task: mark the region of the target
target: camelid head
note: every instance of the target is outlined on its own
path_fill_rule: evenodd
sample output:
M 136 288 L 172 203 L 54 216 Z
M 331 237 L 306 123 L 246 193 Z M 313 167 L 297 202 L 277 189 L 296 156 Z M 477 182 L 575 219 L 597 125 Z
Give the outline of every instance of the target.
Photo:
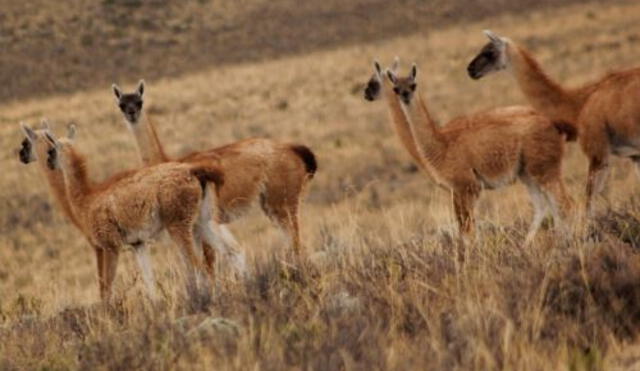
M 507 49 L 508 39 L 503 38 L 488 30 L 483 31 L 490 41 L 482 48 L 480 52 L 470 63 L 467 68 L 469 76 L 474 79 L 479 79 L 487 75 L 507 68 L 509 60 L 507 53 Z
M 392 70 L 387 70 L 387 76 L 390 81 L 393 85 L 393 90 L 404 104 L 410 104 L 416 90 L 417 85 L 416 81 L 417 71 L 417 67 L 415 63 L 412 66 L 410 73 L 407 77 L 398 77 Z
M 364 92 L 364 98 L 368 101 L 374 101 L 380 98 L 382 90 L 382 85 L 384 82 L 384 73 L 378 61 L 374 61 L 374 73 L 369 80 L 366 85 Z M 399 59 L 400 58 L 396 57 L 392 65 L 391 70 L 395 72 L 397 70 L 399 63 Z
M 41 129 L 33 129 L 25 123 L 20 123 L 21 129 L 24 133 L 25 137 L 21 144 L 21 148 L 19 151 L 19 159 L 22 163 L 27 164 L 39 160 L 46 160 L 49 151 L 52 147 L 45 137 L 45 132 L 49 130 L 49 123 L 43 118 Z
M 75 137 L 76 131 L 75 125 L 71 124 L 68 127 L 67 137 L 57 138 L 47 129 L 44 133 L 45 137 L 52 148 L 47 153 L 47 166 L 52 170 L 62 169 L 68 166 L 68 161 L 69 157 L 68 152 L 72 150 L 72 144 Z
M 115 84 L 111 85 L 119 108 L 123 114 L 127 122 L 132 125 L 137 124 L 142 112 L 144 100 L 143 101 L 144 87 L 144 81 L 140 80 L 136 89 L 133 93 L 123 93 L 121 89 Z

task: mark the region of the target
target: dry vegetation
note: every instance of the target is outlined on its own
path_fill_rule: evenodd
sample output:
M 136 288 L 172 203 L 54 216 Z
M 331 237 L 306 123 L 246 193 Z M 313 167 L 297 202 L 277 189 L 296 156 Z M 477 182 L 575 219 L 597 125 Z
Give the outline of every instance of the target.
M 36 167 L 19 164 L 16 151 L 22 138 L 17 125 L 21 119 L 33 123 L 42 116 L 50 117 L 60 132 L 68 121 L 79 125 L 78 148 L 89 155 L 95 179 L 136 164 L 134 145 L 116 108 L 109 86 L 62 96 L 19 101 L 0 106 L 0 161 L 3 171 L 0 190 L 0 369 L 212 369 L 514 369 L 551 370 L 626 369 L 639 367 L 640 347 L 635 341 L 640 325 L 640 204 L 637 179 L 630 163 L 616 160 L 611 182 L 613 211 L 598 217 L 601 227 L 592 242 L 575 241 L 569 246 L 556 245 L 552 233 L 542 232 L 531 249 L 520 248 L 531 212 L 522 186 L 485 194 L 476 209 L 480 223 L 478 242 L 466 251 L 464 263 L 455 259 L 451 236 L 455 229 L 448 196 L 425 180 L 410 163 L 388 124 L 385 106 L 363 101 L 361 87 L 370 75 L 374 56 L 388 62 L 395 54 L 421 64 L 423 88 L 435 114 L 442 120 L 473 110 L 525 101 L 506 75 L 475 83 L 466 77 L 465 64 L 485 41 L 480 30 L 489 27 L 528 45 L 555 77 L 574 84 L 587 81 L 612 68 L 636 65 L 640 62 L 640 5 L 632 3 L 583 5 L 512 14 L 385 40 L 244 65 L 228 65 L 163 80 L 148 80 L 149 109 L 172 154 L 209 147 L 249 136 L 266 136 L 308 143 L 318 155 L 320 168 L 301 214 L 309 259 L 299 270 L 291 267 L 279 235 L 259 213 L 232 226 L 257 273 L 245 281 L 222 280 L 211 303 L 190 310 L 179 297 L 174 267 L 178 251 L 164 238 L 152 247 L 163 300 L 153 307 L 146 299 L 130 253 L 123 256 L 116 285 L 116 303 L 107 309 L 99 305 L 93 253 L 81 236 L 58 212 Z M 586 163 L 575 144 L 571 146 L 566 163 L 566 181 L 574 197 L 582 202 Z

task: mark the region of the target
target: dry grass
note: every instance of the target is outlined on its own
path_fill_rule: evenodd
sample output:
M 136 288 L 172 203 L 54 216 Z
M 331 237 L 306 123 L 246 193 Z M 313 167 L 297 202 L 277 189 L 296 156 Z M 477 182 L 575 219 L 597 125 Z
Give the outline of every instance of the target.
M 222 279 L 211 303 L 193 311 L 182 301 L 174 269 L 176 252 L 164 238 L 152 247 L 163 297 L 155 306 L 145 300 L 131 255 L 124 254 L 116 285 L 117 299 L 110 309 L 99 305 L 92 252 L 79 234 L 52 205 L 38 168 L 19 164 L 15 151 L 22 139 L 16 123 L 48 116 L 60 128 L 69 121 L 79 125 L 78 147 L 89 155 L 92 172 L 97 179 L 137 163 L 133 142 L 122 123 L 109 88 L 0 106 L 0 162 L 4 171 L 0 187 L 0 369 L 166 369 L 170 368 L 269 369 L 563 369 L 638 368 L 636 336 L 640 321 L 640 258 L 637 251 L 640 211 L 637 181 L 629 163 L 616 161 L 611 183 L 613 212 L 602 215 L 596 242 L 557 245 L 551 233 L 542 232 L 531 249 L 519 248 L 532 212 L 522 186 L 485 194 L 476 209 L 481 222 L 478 242 L 467 250 L 464 265 L 456 260 L 450 237 L 455 230 L 448 197 L 413 169 L 388 124 L 384 106 L 363 101 L 360 87 L 369 77 L 374 56 L 388 62 L 395 54 L 421 64 L 426 95 L 440 120 L 482 108 L 524 101 L 506 75 L 475 83 L 466 77 L 466 63 L 485 41 L 479 30 L 489 27 L 527 44 L 558 79 L 576 84 L 593 78 L 612 68 L 635 65 L 640 58 L 640 4 L 571 6 L 495 18 L 424 33 L 255 64 L 226 66 L 172 79 L 147 81 L 151 111 L 171 154 L 217 145 L 248 136 L 274 137 L 308 143 L 318 155 L 320 168 L 303 211 L 303 231 L 310 257 L 303 267 L 291 268 L 279 235 L 258 213 L 231 226 L 255 266 L 256 276 L 241 282 Z M 575 198 L 582 202 L 586 163 L 576 146 L 572 146 L 566 159 L 566 181 Z

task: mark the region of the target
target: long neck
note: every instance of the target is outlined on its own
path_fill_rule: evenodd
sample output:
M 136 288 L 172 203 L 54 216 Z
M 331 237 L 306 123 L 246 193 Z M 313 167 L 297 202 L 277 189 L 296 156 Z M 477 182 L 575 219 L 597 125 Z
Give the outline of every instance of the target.
M 540 65 L 528 51 L 511 42 L 507 43 L 507 51 L 511 64 L 513 73 L 522 91 L 532 106 L 554 120 L 563 121 L 575 124 L 577 121 L 578 115 L 588 96 L 580 93 L 581 89 L 575 90 L 570 90 L 566 89 L 552 79 L 545 73 Z
M 86 211 L 91 193 L 91 185 L 88 177 L 86 161 L 84 157 L 70 147 L 63 155 L 67 157 L 64 161 L 65 163 L 62 169 L 69 204 L 72 209 L 74 214 L 78 220 L 81 220 L 82 213 Z
M 409 104 L 402 104 L 402 108 L 405 113 L 415 141 L 417 149 L 424 160 L 425 164 L 437 172 L 440 165 L 444 158 L 447 148 L 447 144 L 439 129 L 430 114 L 419 92 L 416 92 L 416 95 Z
M 412 132 L 404 112 L 403 111 L 398 97 L 393 90 L 393 88 L 385 77 L 383 84 L 384 93 L 389 108 L 389 112 L 396 132 L 400 139 L 402 144 L 414 160 L 420 167 L 425 168 L 422 157 L 418 151 Z
M 160 142 L 154 126 L 146 114 L 142 114 L 139 118 L 137 123 L 133 124 L 129 123 L 129 126 L 133 134 L 137 144 L 139 154 L 144 165 L 152 165 L 168 161 L 169 159 L 165 152 Z
M 48 182 L 50 191 L 57 201 L 66 217 L 77 227 L 80 228 L 80 225 L 76 216 L 69 202 L 66 191 L 64 176 L 61 170 L 53 170 L 49 169 L 44 161 L 37 161 Z

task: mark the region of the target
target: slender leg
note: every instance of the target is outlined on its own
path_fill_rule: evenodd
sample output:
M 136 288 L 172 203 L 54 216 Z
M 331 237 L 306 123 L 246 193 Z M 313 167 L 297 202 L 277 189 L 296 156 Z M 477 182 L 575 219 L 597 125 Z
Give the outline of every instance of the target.
M 477 190 L 470 186 L 465 186 L 454 190 L 453 198 L 454 208 L 461 238 L 462 238 L 463 242 L 468 242 L 468 240 L 473 239 L 475 231 L 475 221 L 473 213 L 475 202 L 478 196 Z
M 543 186 L 546 199 L 553 216 L 557 228 L 556 229 L 560 234 L 561 239 L 568 241 L 571 235 L 571 230 L 573 227 L 573 213 L 574 205 L 573 201 L 566 191 L 564 184 L 560 178 L 544 185 Z
M 205 222 L 199 224 L 203 238 L 209 244 L 216 247 L 219 253 L 230 259 L 237 273 L 241 276 L 246 276 L 247 272 L 246 262 L 244 256 L 237 247 L 237 244 L 225 226 L 218 225 L 217 223 L 209 223 Z
M 525 184 L 529 193 L 534 211 L 534 215 L 525 239 L 524 245 L 529 246 L 535 237 L 543 220 L 546 215 L 548 211 L 547 206 L 547 202 L 542 191 L 538 185 L 531 182 L 525 182 Z
M 135 254 L 136 260 L 151 299 L 153 300 L 157 299 L 155 282 L 152 266 L 151 258 L 149 252 L 149 248 L 143 243 L 135 249 Z
M 167 229 L 173 241 L 179 246 L 182 259 L 186 282 L 186 289 L 188 294 L 193 298 L 197 297 L 198 291 L 198 276 L 205 270 L 198 258 L 194 249 L 195 245 L 191 226 L 174 225 L 167 227 Z
M 586 207 L 587 213 L 590 218 L 594 216 L 595 210 L 594 200 L 597 195 L 601 194 L 607 184 L 609 169 L 608 161 L 599 161 L 591 160 L 590 163 L 587 182 L 587 194 Z
M 116 277 L 118 261 L 119 257 L 119 253 L 118 248 L 107 248 L 103 250 L 103 273 L 105 278 L 104 281 L 104 289 L 102 297 L 103 301 L 107 301 L 110 300 L 112 292 L 112 285 Z
M 104 251 L 102 248 L 93 246 L 96 255 L 97 269 L 98 273 L 99 293 L 102 300 L 106 299 L 105 298 L 105 287 L 106 279 L 104 273 Z

